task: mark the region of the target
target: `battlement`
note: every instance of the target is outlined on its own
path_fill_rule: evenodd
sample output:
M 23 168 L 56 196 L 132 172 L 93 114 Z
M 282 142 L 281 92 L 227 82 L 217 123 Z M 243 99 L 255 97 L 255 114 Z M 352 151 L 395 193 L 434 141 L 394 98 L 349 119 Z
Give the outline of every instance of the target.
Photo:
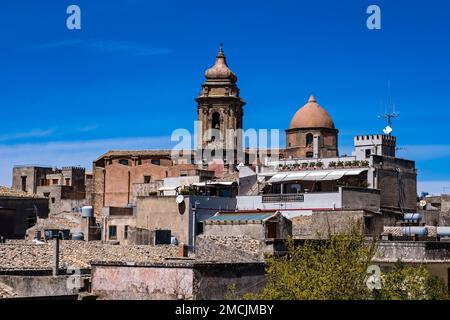
M 396 137 L 382 134 L 373 134 L 371 135 L 359 135 L 354 137 L 354 144 L 355 146 L 376 145 L 382 145 L 395 146 L 396 144 Z
M 74 166 L 66 166 L 61 168 L 63 169 L 61 170 L 66 171 L 78 171 L 85 172 L 86 169 L 84 167 Z

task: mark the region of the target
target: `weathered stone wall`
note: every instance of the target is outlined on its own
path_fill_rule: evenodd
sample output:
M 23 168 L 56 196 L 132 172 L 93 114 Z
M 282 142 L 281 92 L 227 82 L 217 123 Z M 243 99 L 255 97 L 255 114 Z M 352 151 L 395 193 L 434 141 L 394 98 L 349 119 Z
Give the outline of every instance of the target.
M 376 211 L 380 209 L 380 190 L 362 188 L 358 188 L 342 187 L 342 209 L 347 210 L 359 210 L 366 209 Z
M 94 210 L 95 215 L 100 215 L 102 211 L 102 209 L 104 205 L 104 186 L 105 188 L 104 182 L 105 184 L 104 177 L 104 168 L 100 167 L 96 167 L 94 163 L 93 174 L 94 178 L 93 179 L 93 184 L 92 203 Z
M 382 260 L 397 261 L 398 259 L 403 260 L 423 261 L 424 260 L 449 260 L 450 264 L 450 243 L 446 242 L 414 242 L 412 241 L 408 242 L 391 241 L 387 242 L 379 242 L 375 260 Z
M 259 292 L 265 284 L 266 280 L 264 263 L 214 263 L 187 261 L 153 264 L 138 264 L 132 265 L 124 263 L 99 264 L 95 263 L 92 268 L 92 293 L 96 295 L 101 299 L 129 299 L 140 300 L 175 299 L 179 298 L 188 299 L 224 299 L 229 292 L 230 285 L 235 285 L 235 292 L 238 298 L 249 292 Z
M 4 283 L 13 289 L 17 296 L 18 297 L 34 297 L 57 296 L 73 295 L 78 293 L 82 282 L 80 281 L 82 277 L 79 274 L 71 277 L 64 275 L 55 277 L 51 276 L 41 276 L 7 275 L 0 275 L 0 282 Z
M 0 197 L 0 236 L 13 239 L 24 239 L 27 229 L 32 226 L 30 222 L 37 220 L 36 218 L 48 218 L 49 208 L 48 199 L 34 198 L 16 198 Z
M 377 179 L 377 187 L 380 191 L 381 201 L 381 206 L 388 208 L 396 208 L 400 209 L 401 205 L 403 210 L 415 212 L 417 204 L 417 174 L 415 168 L 415 162 L 396 158 L 379 156 L 373 156 L 373 164 L 376 169 Z
M 194 299 L 199 300 L 222 300 L 226 298 L 230 295 L 230 285 L 234 286 L 234 299 L 241 299 L 244 294 L 249 293 L 260 293 L 265 286 L 267 281 L 265 270 L 265 264 L 262 262 L 253 262 L 251 263 L 228 263 L 212 265 L 206 264 L 195 266 L 194 281 Z
M 291 219 L 293 227 L 293 238 L 318 239 L 327 238 L 330 233 L 340 233 L 349 231 L 352 225 L 360 224 L 363 228 L 364 224 L 363 216 L 364 212 L 361 210 L 357 211 L 322 211 L 314 212 L 312 215 L 308 216 L 295 217 Z
M 113 266 L 93 266 L 92 271 L 92 293 L 96 295 L 101 299 L 105 299 L 142 300 L 142 299 L 155 300 L 166 299 L 171 300 L 176 299 L 180 296 L 186 299 L 193 299 L 193 272 L 192 268 L 175 267 L 167 267 Z

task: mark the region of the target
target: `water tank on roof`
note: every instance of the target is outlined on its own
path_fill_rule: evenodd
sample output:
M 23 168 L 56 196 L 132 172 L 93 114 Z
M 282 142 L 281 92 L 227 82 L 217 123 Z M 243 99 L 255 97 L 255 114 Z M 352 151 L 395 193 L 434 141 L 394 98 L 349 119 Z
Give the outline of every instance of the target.
M 73 240 L 85 241 L 84 240 L 84 234 L 81 232 L 74 232 L 76 233 L 72 233 L 71 238 Z
M 94 213 L 93 208 L 92 206 L 83 206 L 81 209 L 81 215 L 83 218 L 87 218 L 94 217 Z
M 450 227 L 437 227 L 437 230 L 436 231 L 438 236 L 445 237 L 450 237 Z
M 415 222 L 417 223 L 421 221 L 422 219 L 422 215 L 419 213 L 406 213 L 408 214 L 404 214 L 404 221 L 407 222 Z
M 407 226 L 409 227 L 403 227 L 403 235 L 406 236 L 416 236 L 414 235 L 421 236 L 426 236 L 428 235 L 428 231 L 427 228 L 423 227 L 411 226 L 412 227 Z

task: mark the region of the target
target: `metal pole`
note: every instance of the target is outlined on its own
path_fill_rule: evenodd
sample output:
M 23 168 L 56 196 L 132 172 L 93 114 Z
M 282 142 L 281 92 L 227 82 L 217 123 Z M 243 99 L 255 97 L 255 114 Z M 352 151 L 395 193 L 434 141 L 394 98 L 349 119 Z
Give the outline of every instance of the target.
M 53 248 L 53 276 L 57 276 L 59 272 L 59 237 L 55 237 L 54 239 Z

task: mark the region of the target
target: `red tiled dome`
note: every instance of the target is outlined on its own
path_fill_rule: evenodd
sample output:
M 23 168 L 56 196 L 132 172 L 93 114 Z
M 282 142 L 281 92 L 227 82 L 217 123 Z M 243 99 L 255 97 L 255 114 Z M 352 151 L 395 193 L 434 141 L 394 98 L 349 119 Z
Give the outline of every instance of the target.
M 334 129 L 335 127 L 333 122 L 328 112 L 317 103 L 313 95 L 309 99 L 307 104 L 306 104 L 296 112 L 292 120 L 289 129 L 305 128 L 327 128 Z

